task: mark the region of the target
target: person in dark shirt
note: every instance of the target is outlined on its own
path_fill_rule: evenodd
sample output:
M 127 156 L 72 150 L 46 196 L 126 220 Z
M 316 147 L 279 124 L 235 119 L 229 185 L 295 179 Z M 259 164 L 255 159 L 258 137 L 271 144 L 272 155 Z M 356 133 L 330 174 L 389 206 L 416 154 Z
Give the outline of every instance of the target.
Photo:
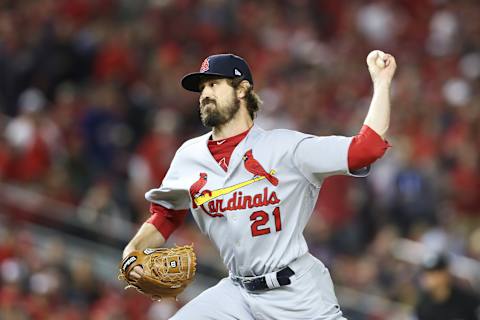
M 436 254 L 425 259 L 422 267 L 421 282 L 423 289 L 416 307 L 416 315 L 418 320 L 480 320 L 480 298 L 473 293 L 455 284 L 449 270 L 449 262 L 447 256 L 443 254 Z

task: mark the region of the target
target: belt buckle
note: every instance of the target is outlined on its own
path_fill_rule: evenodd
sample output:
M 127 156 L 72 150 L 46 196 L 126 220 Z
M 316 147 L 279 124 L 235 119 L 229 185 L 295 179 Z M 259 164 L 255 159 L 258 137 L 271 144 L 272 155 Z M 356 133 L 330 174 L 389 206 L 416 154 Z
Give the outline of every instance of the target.
M 250 292 L 254 292 L 259 290 L 255 287 L 257 287 L 257 283 L 260 277 L 251 277 L 247 278 L 244 278 L 240 279 L 241 286 L 245 289 Z
M 251 279 L 246 278 L 248 279 L 242 279 L 240 280 L 242 287 L 248 290 L 249 292 L 251 289 L 250 284 L 253 284 L 255 280 L 255 278 L 249 278 Z
M 247 279 L 242 277 L 232 276 L 232 279 L 240 285 L 241 287 L 245 288 L 245 283 L 249 283 L 253 280 L 251 279 Z

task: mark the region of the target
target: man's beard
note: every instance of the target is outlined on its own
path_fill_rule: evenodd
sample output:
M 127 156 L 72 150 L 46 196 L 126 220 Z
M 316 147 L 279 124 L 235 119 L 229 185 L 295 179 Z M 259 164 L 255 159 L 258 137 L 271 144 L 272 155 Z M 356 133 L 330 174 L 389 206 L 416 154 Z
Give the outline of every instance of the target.
M 212 99 L 206 98 L 201 102 L 200 115 L 201 120 L 204 126 L 209 127 L 215 127 L 223 125 L 229 122 L 236 114 L 240 108 L 240 100 L 235 97 L 232 104 L 229 105 L 222 108 L 219 108 L 216 101 Z M 208 111 L 204 110 L 204 106 L 209 104 L 210 102 L 216 106 Z

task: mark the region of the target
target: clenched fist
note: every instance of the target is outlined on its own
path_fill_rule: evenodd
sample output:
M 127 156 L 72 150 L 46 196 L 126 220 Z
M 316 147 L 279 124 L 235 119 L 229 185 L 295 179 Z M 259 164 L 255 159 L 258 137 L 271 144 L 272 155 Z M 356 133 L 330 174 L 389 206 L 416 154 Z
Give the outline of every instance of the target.
M 368 54 L 366 61 L 368 66 L 369 71 L 374 85 L 386 84 L 390 84 L 396 69 L 396 63 L 395 58 L 391 55 L 383 52 L 379 50 L 374 50 Z

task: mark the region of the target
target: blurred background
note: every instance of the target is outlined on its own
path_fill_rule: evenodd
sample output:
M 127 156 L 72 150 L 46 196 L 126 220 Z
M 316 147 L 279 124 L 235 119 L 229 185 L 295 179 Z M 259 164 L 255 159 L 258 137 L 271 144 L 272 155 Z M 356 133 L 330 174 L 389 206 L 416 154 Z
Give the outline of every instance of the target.
M 160 184 L 176 149 L 185 140 L 205 132 L 198 118 L 198 96 L 180 89 L 181 75 L 198 69 L 205 56 L 215 53 L 231 52 L 245 57 L 253 71 L 256 90 L 265 102 L 256 121 L 265 128 L 288 128 L 319 135 L 355 135 L 361 127 L 373 92 L 364 58 L 376 48 L 394 54 L 398 67 L 392 90 L 392 120 L 388 138 L 393 147 L 374 166 L 369 178 L 331 177 L 324 184 L 318 204 L 305 233 L 311 252 L 330 268 L 340 303 L 348 319 L 412 319 L 426 287 L 422 277 L 422 258 L 435 251 L 446 252 L 450 258 L 450 273 L 458 286 L 478 296 L 480 289 L 480 42 L 480 0 L 400 0 L 396 1 L 270 0 L 255 1 L 200 0 L 4 0 L 0 2 L 0 319 L 165 319 L 207 287 L 227 274 L 214 247 L 199 232 L 191 217 L 170 239 L 168 245 L 194 243 L 200 263 L 198 278 L 178 300 L 153 303 L 133 290 L 125 290 L 115 276 L 123 247 L 149 214 L 144 192 Z

